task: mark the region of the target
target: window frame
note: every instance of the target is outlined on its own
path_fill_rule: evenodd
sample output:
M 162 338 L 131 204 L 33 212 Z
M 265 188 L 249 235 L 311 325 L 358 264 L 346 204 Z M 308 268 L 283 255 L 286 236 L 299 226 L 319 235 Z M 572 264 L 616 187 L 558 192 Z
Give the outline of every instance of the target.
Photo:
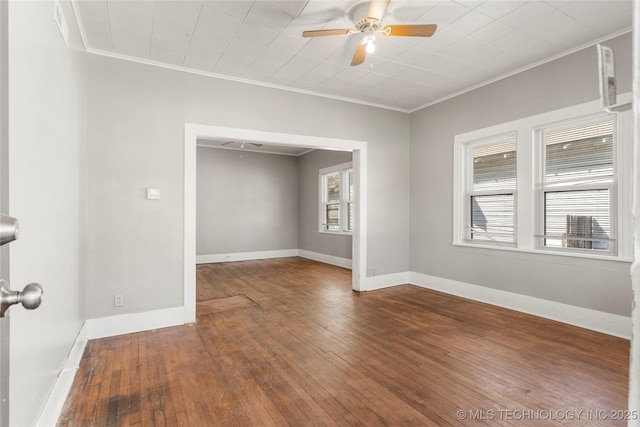
M 465 225 L 463 238 L 465 242 L 473 244 L 477 242 L 488 245 L 517 247 L 517 226 L 518 222 L 517 211 L 517 163 L 516 166 L 516 187 L 512 189 L 488 190 L 474 190 L 474 149 L 499 143 L 514 139 L 516 142 L 516 154 L 517 152 L 517 131 L 509 132 L 485 138 L 482 138 L 466 143 L 465 164 L 465 179 L 466 195 L 464 203 L 464 219 Z M 492 241 L 480 239 L 474 239 L 470 237 L 472 226 L 472 200 L 474 197 L 489 196 L 499 196 L 502 195 L 512 195 L 514 204 L 513 216 L 514 236 L 513 234 L 514 242 L 508 242 Z
M 616 256 L 618 252 L 618 223 L 619 219 L 617 198 L 620 166 L 620 160 L 618 154 L 620 144 L 618 136 L 618 121 L 615 113 L 600 112 L 595 114 L 537 126 L 533 130 L 536 156 L 533 157 L 537 165 L 537 171 L 535 184 L 537 191 L 536 197 L 537 205 L 535 245 L 538 250 L 544 251 L 576 253 L 609 256 Z M 567 183 L 546 185 L 546 145 L 544 139 L 544 132 L 574 127 L 604 121 L 609 118 L 613 121 L 613 168 L 611 182 L 607 183 L 584 184 L 574 185 Z M 554 247 L 544 244 L 548 237 L 545 233 L 546 223 L 546 193 L 585 191 L 590 190 L 607 190 L 609 201 L 609 220 L 610 224 L 609 237 L 610 244 L 608 250 L 596 251 L 592 249 L 586 249 L 566 247 Z
M 353 162 L 344 163 L 324 168 L 319 170 L 319 198 L 318 209 L 319 213 L 318 222 L 318 233 L 337 235 L 352 235 L 354 230 L 349 230 L 348 205 L 354 206 L 354 200 L 351 199 L 348 189 L 348 174 L 351 173 L 353 178 Z M 329 203 L 326 197 L 327 193 L 326 188 L 327 176 L 336 174 L 339 173 L 340 183 L 340 199 L 338 203 L 339 209 L 338 230 L 327 230 L 326 218 L 327 206 L 336 202 Z
M 566 122 L 574 122 L 605 115 L 599 101 L 592 101 L 500 124 L 455 135 L 453 146 L 453 204 L 452 245 L 484 250 L 488 249 L 617 261 L 630 262 L 633 257 L 633 242 L 631 238 L 633 226 L 631 213 L 632 195 L 632 170 L 633 116 L 631 111 L 619 112 L 615 114 L 614 129 L 614 176 L 615 183 L 610 194 L 610 199 L 615 212 L 610 220 L 612 225 L 611 236 L 615 235 L 617 239 L 614 250 L 604 253 L 598 251 L 561 248 L 540 247 L 539 243 L 544 227 L 544 222 L 542 182 L 544 171 L 541 164 L 542 156 L 540 144 L 536 143 L 536 129 Z M 516 169 L 517 178 L 516 199 L 516 246 L 489 244 L 485 242 L 465 240 L 466 207 L 465 202 L 468 175 L 467 164 L 468 151 L 467 146 L 473 142 L 498 136 L 513 131 L 517 132 L 516 150 L 517 154 Z M 630 102 L 632 93 L 619 94 L 620 103 Z

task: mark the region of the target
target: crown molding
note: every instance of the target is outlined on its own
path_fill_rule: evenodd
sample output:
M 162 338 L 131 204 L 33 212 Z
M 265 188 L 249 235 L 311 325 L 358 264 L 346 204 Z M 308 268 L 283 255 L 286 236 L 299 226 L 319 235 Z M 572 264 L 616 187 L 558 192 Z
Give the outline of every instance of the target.
M 408 111 L 409 113 L 413 113 L 425 108 L 429 107 L 477 89 L 497 82 L 542 65 L 570 55 L 579 51 L 623 35 L 632 32 L 632 27 L 627 27 L 627 28 L 581 45 L 560 53 L 525 66 L 494 78 L 458 91 L 446 96 L 433 101 L 432 101 Z

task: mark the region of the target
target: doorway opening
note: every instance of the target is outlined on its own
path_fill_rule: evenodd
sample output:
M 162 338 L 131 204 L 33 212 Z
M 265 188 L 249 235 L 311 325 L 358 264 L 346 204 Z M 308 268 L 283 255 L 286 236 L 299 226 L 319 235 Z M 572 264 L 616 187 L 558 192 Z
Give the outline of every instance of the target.
M 196 168 L 198 139 L 226 140 L 231 141 L 238 140 L 249 143 L 328 150 L 351 151 L 353 156 L 353 171 L 355 188 L 354 203 L 355 224 L 352 237 L 352 290 L 364 291 L 366 282 L 367 200 L 367 143 L 363 141 L 338 139 L 313 136 L 269 132 L 235 128 L 190 124 L 185 124 L 185 166 L 184 195 L 184 307 L 185 323 L 196 322 Z

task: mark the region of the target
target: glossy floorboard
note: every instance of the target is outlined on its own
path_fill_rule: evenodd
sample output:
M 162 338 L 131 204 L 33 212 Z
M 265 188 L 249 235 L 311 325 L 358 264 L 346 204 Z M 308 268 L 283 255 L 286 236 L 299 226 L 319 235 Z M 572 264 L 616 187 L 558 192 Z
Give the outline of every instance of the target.
M 569 426 L 626 425 L 611 419 L 627 405 L 629 341 L 408 285 L 364 293 L 351 292 L 349 270 L 296 258 L 198 265 L 198 320 L 196 324 L 91 341 L 86 351 L 58 426 L 331 426 L 565 425 Z

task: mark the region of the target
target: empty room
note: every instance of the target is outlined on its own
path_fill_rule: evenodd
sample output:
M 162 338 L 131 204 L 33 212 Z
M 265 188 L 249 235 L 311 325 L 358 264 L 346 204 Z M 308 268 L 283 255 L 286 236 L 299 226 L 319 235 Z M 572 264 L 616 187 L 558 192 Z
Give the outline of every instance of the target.
M 639 262 L 638 121 L 638 8 L 634 1 L 420 0 L 128 0 L 16 1 L 0 1 L 0 206 L 2 213 L 0 356 L 0 426 L 424 425 L 640 425 Z

